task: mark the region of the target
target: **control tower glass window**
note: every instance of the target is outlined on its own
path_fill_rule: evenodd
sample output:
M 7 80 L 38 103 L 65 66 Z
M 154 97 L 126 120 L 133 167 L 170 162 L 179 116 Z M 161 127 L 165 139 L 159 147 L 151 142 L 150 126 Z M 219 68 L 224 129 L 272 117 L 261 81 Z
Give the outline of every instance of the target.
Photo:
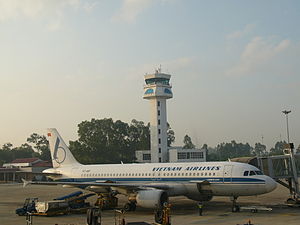
M 151 79 L 147 79 L 145 80 L 146 84 L 160 84 L 169 85 L 169 79 L 163 78 L 149 78 Z

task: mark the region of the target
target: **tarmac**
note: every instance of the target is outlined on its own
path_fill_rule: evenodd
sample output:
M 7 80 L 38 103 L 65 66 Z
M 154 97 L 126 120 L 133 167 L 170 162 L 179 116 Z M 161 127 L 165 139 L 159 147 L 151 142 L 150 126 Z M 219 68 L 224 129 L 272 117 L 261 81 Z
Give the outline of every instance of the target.
M 247 211 L 235 213 L 231 212 L 231 202 L 228 197 L 215 197 L 209 202 L 204 205 L 203 216 L 199 216 L 197 209 L 196 202 L 183 197 L 178 197 L 170 198 L 171 208 L 171 221 L 172 225 L 185 225 L 204 224 L 215 225 L 226 224 L 230 225 L 245 224 L 250 220 L 253 225 L 281 225 L 285 224 L 292 225 L 300 224 L 300 208 L 292 208 L 284 205 L 285 200 L 288 198 L 289 194 L 288 190 L 282 186 L 278 185 L 277 189 L 270 193 L 258 196 L 246 197 L 240 197 L 237 202 L 242 206 L 251 206 L 251 205 L 272 207 L 272 212 L 262 211 L 255 213 Z M 25 217 L 16 215 L 14 210 L 22 206 L 26 197 L 38 197 L 40 201 L 50 200 L 56 197 L 73 192 L 80 189 L 72 188 L 64 188 L 60 186 L 31 185 L 23 188 L 22 184 L 0 184 L 0 225 L 26 225 Z M 33 219 L 33 225 L 86 225 L 86 214 L 64 215 L 63 216 L 49 217 L 35 216 Z M 125 215 L 126 222 L 133 222 L 144 221 L 150 223 L 154 223 L 154 217 L 153 210 L 137 207 L 136 212 L 127 212 Z M 102 225 L 111 225 L 115 224 L 115 210 L 105 210 L 102 214 Z M 126 197 L 119 197 L 119 208 L 126 203 Z M 97 198 L 93 197 L 88 200 L 93 204 Z

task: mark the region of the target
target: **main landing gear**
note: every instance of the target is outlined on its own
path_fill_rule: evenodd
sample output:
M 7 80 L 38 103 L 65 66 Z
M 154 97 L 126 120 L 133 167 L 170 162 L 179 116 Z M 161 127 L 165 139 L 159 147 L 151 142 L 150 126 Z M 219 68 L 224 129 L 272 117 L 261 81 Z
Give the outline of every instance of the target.
M 129 202 L 125 204 L 123 208 L 126 212 L 131 211 L 135 211 L 136 209 L 136 203 L 134 202 Z
M 239 212 L 240 211 L 240 207 L 237 203 L 236 201 L 237 201 L 238 196 L 234 196 L 230 197 L 230 198 L 232 202 L 232 212 Z
M 98 198 L 95 204 L 97 207 L 98 205 L 100 209 L 104 210 L 109 209 L 113 209 L 117 207 L 118 203 L 118 198 L 117 198 L 109 193 L 100 193 L 102 194 L 98 194 Z

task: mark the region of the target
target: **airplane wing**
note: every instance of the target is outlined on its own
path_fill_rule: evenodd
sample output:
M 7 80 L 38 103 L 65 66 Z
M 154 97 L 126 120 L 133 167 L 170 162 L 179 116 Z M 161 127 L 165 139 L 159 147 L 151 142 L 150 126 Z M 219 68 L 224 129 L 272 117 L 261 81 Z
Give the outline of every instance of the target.
M 150 184 L 126 183 L 122 183 L 102 182 L 73 182 L 55 181 L 51 182 L 43 181 L 27 181 L 23 179 L 22 179 L 24 187 L 28 185 L 28 184 L 47 185 L 68 185 L 76 187 L 86 187 L 90 186 L 107 187 L 112 187 L 128 189 L 133 190 L 140 190 L 152 188 L 164 190 L 168 190 L 170 188 L 168 185 L 164 184 L 160 184 L 152 183 L 154 184 L 148 183 Z
M 195 183 L 203 185 L 208 185 L 211 183 L 209 181 L 205 180 L 193 180 L 189 182 L 191 183 Z

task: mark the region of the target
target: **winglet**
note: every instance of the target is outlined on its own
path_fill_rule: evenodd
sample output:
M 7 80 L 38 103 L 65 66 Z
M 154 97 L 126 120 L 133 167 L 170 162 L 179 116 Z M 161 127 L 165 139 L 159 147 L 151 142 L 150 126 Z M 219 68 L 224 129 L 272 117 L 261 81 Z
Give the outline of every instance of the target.
M 23 183 L 23 187 L 25 187 L 31 183 L 31 182 L 26 180 L 22 178 L 23 179 L 21 179 Z

